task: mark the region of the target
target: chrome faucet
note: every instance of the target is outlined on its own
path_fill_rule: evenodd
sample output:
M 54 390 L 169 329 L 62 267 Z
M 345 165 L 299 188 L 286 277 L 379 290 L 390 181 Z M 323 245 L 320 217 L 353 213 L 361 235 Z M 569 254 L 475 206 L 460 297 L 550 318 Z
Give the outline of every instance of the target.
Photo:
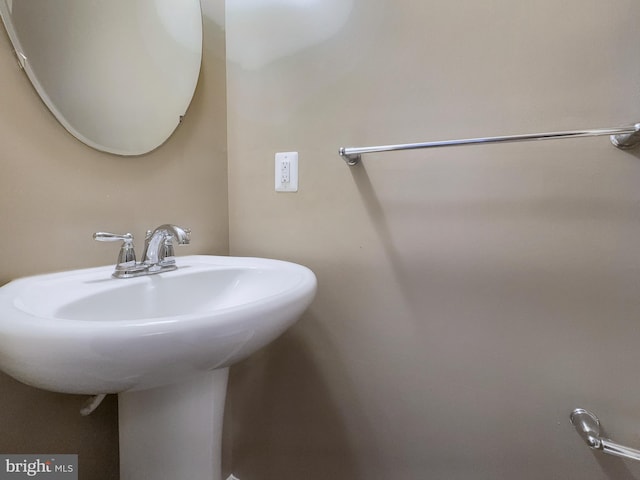
M 123 241 L 113 276 L 117 278 L 128 278 L 159 273 L 177 269 L 174 254 L 174 241 L 179 245 L 190 244 L 190 230 L 169 224 L 164 224 L 151 231 L 147 231 L 142 263 L 136 261 L 135 251 L 132 233 L 121 235 L 104 232 L 95 232 L 93 238 L 98 241 Z

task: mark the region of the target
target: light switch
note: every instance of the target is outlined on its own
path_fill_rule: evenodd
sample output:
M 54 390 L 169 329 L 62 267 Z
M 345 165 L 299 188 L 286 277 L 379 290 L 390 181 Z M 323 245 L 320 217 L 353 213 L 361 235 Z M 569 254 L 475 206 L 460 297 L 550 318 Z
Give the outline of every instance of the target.
M 275 154 L 275 190 L 279 192 L 298 192 L 298 152 L 280 152 Z

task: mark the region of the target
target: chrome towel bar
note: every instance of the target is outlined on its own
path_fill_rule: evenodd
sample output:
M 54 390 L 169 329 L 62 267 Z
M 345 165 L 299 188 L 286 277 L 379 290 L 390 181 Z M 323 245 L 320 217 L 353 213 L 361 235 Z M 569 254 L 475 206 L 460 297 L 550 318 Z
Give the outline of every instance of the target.
M 578 408 L 570 414 L 570 419 L 577 431 L 590 448 L 612 455 L 628 459 L 640 461 L 640 450 L 635 449 L 618 444 L 606 438 L 600 437 L 600 423 L 597 417 L 592 413 L 584 409 Z
M 417 143 L 391 145 L 367 147 L 340 147 L 339 152 L 340 156 L 351 166 L 358 164 L 362 154 L 393 151 L 440 147 L 449 146 L 457 146 L 474 144 L 512 142 L 555 139 L 600 136 L 609 135 L 612 143 L 617 147 L 623 149 L 630 149 L 640 144 L 640 123 L 616 128 L 541 133 L 464 139 Z

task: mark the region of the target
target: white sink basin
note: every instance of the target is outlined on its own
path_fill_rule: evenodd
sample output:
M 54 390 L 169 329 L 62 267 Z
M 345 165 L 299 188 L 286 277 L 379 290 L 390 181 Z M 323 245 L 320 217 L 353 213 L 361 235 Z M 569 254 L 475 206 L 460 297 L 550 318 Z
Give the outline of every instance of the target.
M 248 356 L 274 339 L 295 322 L 312 301 L 316 290 L 316 277 L 307 267 L 281 261 L 253 258 L 206 256 L 177 257 L 178 271 L 127 279 L 112 279 L 113 266 L 42 275 L 18 279 L 0 288 L 0 370 L 27 384 L 56 392 L 89 394 L 112 393 L 149 389 L 182 381 L 203 372 L 226 367 Z

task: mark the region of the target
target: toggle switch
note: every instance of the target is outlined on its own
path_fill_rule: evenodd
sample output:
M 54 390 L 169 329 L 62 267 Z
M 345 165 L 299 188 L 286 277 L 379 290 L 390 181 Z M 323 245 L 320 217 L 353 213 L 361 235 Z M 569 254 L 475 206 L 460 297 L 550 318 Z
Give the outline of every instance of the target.
M 275 154 L 275 190 L 279 192 L 298 192 L 298 152 L 280 152 Z

